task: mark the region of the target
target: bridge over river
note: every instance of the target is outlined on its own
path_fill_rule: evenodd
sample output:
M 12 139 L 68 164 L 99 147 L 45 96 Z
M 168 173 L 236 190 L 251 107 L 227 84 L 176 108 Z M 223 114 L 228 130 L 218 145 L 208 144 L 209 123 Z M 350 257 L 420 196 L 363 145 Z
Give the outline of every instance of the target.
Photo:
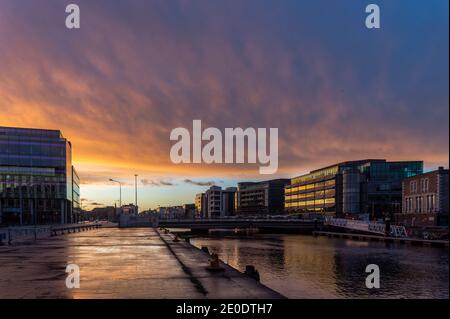
M 122 216 L 120 223 L 120 227 L 153 227 L 176 228 L 183 228 L 190 229 L 193 231 L 207 231 L 211 229 L 257 229 L 261 231 L 278 231 L 312 232 L 322 225 L 322 222 L 313 220 L 299 219 L 275 219 L 231 218 L 209 219 L 152 219 L 148 217 L 126 216 Z

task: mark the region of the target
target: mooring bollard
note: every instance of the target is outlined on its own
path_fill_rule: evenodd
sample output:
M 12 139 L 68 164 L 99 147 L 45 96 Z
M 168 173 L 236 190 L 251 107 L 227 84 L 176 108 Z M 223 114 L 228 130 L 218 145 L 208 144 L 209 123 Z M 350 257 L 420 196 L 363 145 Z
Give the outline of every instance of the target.
M 211 254 L 211 259 L 208 261 L 210 261 L 210 265 L 206 267 L 206 270 L 210 271 L 214 271 L 214 272 L 218 271 L 222 271 L 226 270 L 224 268 L 220 266 L 220 262 L 219 259 L 218 254 L 214 253 Z
M 259 273 L 253 265 L 246 265 L 245 274 L 251 277 L 259 282 L 260 281 L 260 277 Z
M 210 254 L 209 250 L 207 246 L 203 246 L 202 245 L 201 250 L 209 255 L 210 255 Z

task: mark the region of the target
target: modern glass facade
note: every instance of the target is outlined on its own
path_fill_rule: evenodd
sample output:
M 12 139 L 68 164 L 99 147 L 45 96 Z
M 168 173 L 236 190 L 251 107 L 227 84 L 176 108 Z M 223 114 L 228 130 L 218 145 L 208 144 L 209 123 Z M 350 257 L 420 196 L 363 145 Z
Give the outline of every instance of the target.
M 285 209 L 291 213 L 316 213 L 329 215 L 370 214 L 375 218 L 396 213 L 401 211 L 401 198 L 402 180 L 407 177 L 414 176 L 423 172 L 423 161 L 415 161 L 389 162 L 385 160 L 365 160 L 344 162 L 313 171 L 308 174 L 293 178 L 290 185 L 285 187 Z
M 74 222 L 74 211 L 79 210 L 79 178 L 72 166 L 71 149 L 71 143 L 63 137 L 60 131 L 56 130 L 29 129 L 5 127 L 0 127 L 0 225 L 27 224 L 46 224 Z

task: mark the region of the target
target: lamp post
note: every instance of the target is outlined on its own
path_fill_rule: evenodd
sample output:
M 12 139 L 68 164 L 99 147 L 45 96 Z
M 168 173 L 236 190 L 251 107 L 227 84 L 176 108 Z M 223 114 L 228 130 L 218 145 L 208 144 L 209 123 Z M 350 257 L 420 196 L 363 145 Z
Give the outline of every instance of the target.
M 138 214 L 138 209 L 137 194 L 137 180 L 138 174 L 133 175 L 135 176 L 135 200 L 136 214 Z
M 119 184 L 119 202 L 120 210 L 122 206 L 122 202 L 121 189 L 122 183 L 113 179 L 109 179 L 109 181 L 114 182 Z

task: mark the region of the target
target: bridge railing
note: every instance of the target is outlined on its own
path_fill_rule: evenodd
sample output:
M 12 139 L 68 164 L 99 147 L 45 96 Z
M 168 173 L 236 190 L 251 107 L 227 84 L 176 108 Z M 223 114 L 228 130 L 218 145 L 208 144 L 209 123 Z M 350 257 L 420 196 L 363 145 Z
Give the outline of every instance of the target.
M 386 231 L 386 226 L 384 223 L 380 223 L 358 220 L 353 220 L 340 218 L 326 217 L 324 225 L 336 226 L 334 227 L 340 227 L 352 230 L 356 230 L 374 233 L 385 235 Z M 407 237 L 407 233 L 404 226 L 394 225 L 390 225 L 390 235 L 394 237 Z
M 251 218 L 237 218 L 235 219 L 227 218 L 197 219 L 161 219 L 160 217 L 159 222 L 162 223 L 200 223 L 198 224 L 205 223 L 225 223 L 230 222 L 228 223 L 243 222 L 271 222 L 275 223 L 296 222 L 309 222 L 313 223 L 315 220 L 299 219 L 273 219 Z

